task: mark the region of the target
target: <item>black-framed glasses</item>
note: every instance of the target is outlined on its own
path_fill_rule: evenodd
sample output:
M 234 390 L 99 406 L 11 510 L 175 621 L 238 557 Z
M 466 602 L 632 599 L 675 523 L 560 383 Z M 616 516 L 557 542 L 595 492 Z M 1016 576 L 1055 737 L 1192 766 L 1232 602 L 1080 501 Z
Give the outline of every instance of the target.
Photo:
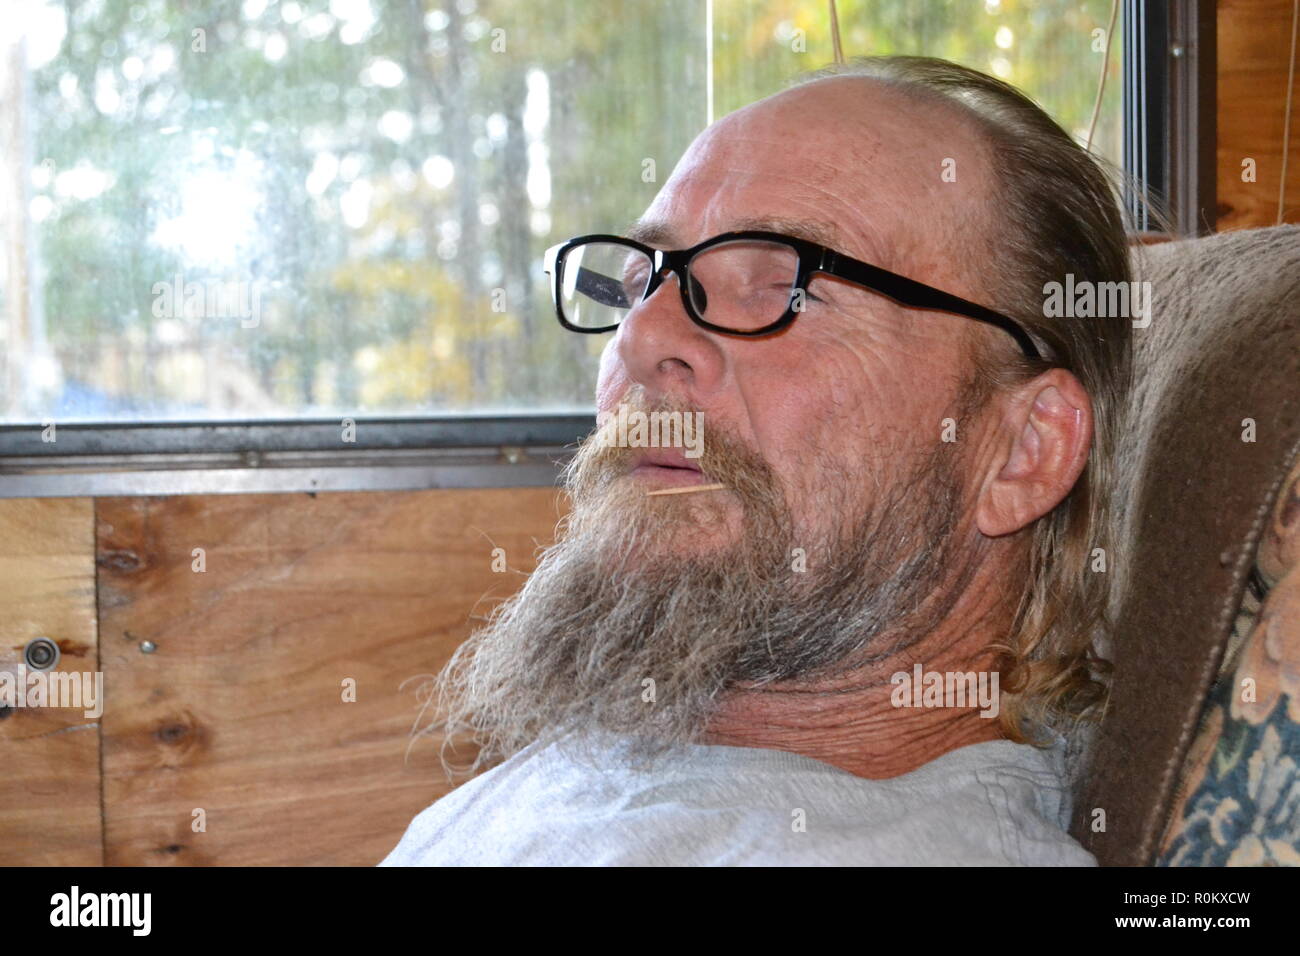
M 677 276 L 684 310 L 695 323 L 714 332 L 743 336 L 767 335 L 786 327 L 817 298 L 808 292 L 808 284 L 817 273 L 833 276 L 886 296 L 904 306 L 958 314 L 1002 328 L 1012 336 L 1029 359 L 1041 359 L 1041 352 L 1023 326 L 1004 314 L 801 238 L 765 231 L 739 231 L 720 234 L 687 249 L 664 251 L 624 237 L 596 234 L 577 237 L 549 248 L 544 257 L 559 322 L 567 329 L 584 334 L 613 331 L 632 308 L 655 293 L 669 271 Z

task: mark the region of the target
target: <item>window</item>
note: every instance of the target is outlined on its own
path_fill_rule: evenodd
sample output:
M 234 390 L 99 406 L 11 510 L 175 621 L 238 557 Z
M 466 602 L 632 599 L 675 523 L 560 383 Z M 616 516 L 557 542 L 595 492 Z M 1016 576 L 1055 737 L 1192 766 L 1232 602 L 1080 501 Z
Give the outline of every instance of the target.
M 0 422 L 131 423 L 589 413 L 602 338 L 566 334 L 554 319 L 540 267 L 544 247 L 576 233 L 623 230 L 648 204 L 691 139 L 709 120 L 781 88 L 789 78 L 833 58 L 825 0 L 666 0 L 614 3 L 567 0 L 247 0 L 239 3 L 88 0 L 78 3 L 30 2 L 4 39 L 0 78 L 6 135 L 0 143 L 1 303 Z M 1024 88 L 1081 140 L 1088 132 L 1111 0 L 839 0 L 839 19 L 845 52 L 924 52 L 976 66 Z M 1121 52 L 1115 43 L 1096 149 L 1116 163 L 1121 160 Z

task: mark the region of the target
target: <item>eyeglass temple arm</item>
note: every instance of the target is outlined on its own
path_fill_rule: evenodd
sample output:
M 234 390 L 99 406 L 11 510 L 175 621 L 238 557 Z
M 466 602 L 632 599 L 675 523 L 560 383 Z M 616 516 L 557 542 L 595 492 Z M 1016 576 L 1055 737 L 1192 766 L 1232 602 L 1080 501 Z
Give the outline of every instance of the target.
M 1033 340 L 1019 323 L 1007 316 L 970 301 L 870 264 L 828 251 L 819 267 L 813 270 L 856 282 L 883 294 L 901 304 L 926 309 L 960 314 L 1001 328 L 1013 336 L 1027 357 L 1036 360 L 1043 357 Z

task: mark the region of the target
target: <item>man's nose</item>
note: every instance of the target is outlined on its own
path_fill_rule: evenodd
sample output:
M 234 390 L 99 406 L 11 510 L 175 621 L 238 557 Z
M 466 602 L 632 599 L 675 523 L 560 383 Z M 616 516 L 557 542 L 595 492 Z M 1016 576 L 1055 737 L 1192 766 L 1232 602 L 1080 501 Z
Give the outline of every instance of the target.
M 631 378 L 645 386 L 648 392 L 665 391 L 675 384 L 677 389 L 689 388 L 696 392 L 707 391 L 716 386 L 725 366 L 723 346 L 719 339 L 693 322 L 683 306 L 678 276 L 667 268 L 661 275 L 656 289 L 630 311 L 619 326 L 617 342 L 618 356 Z

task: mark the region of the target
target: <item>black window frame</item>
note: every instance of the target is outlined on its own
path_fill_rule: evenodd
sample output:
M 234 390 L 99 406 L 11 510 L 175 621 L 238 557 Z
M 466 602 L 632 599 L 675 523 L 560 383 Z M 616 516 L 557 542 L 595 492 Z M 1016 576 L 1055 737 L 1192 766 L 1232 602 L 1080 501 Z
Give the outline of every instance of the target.
M 1124 199 L 1135 228 L 1141 232 L 1164 233 L 1163 225 L 1149 212 L 1153 208 L 1168 217 L 1174 237 L 1194 237 L 1215 232 L 1217 215 L 1216 166 L 1217 122 L 1217 12 L 1215 0 L 1124 0 L 1123 19 L 1125 51 L 1123 67 L 1124 167 L 1131 180 Z

